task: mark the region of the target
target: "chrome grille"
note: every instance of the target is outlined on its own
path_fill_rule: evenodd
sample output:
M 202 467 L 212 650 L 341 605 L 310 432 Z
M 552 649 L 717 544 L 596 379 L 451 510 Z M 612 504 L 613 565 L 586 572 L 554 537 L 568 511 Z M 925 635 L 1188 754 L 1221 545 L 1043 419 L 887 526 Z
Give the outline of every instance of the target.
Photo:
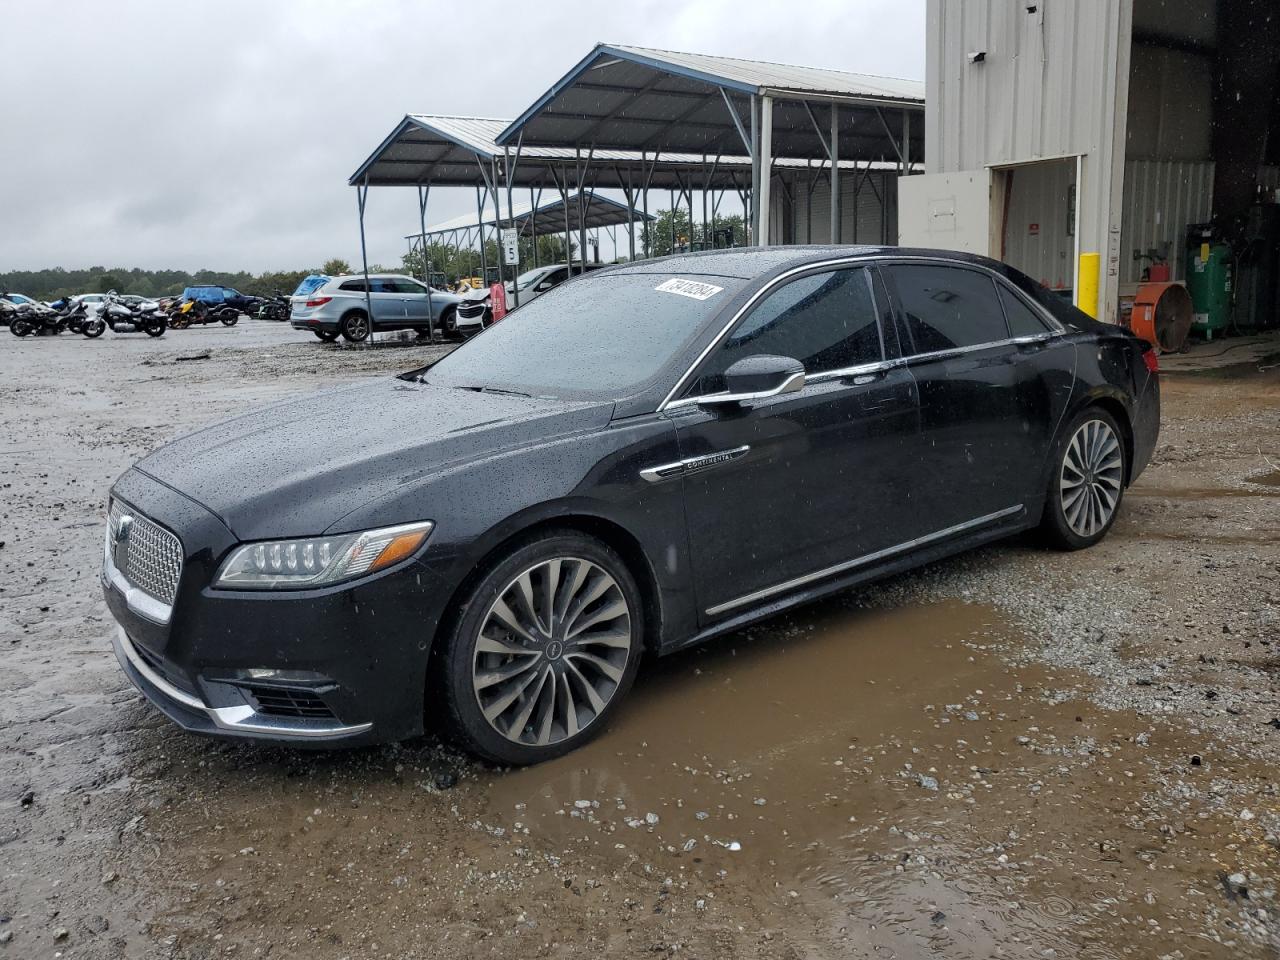
M 129 510 L 118 502 L 112 501 L 109 513 L 108 534 L 108 548 L 113 562 L 129 584 L 163 603 L 171 605 L 175 598 L 182 566 L 183 553 L 180 541 L 174 534 L 145 517 Z M 121 523 L 127 519 L 128 523 L 124 538 L 120 537 Z

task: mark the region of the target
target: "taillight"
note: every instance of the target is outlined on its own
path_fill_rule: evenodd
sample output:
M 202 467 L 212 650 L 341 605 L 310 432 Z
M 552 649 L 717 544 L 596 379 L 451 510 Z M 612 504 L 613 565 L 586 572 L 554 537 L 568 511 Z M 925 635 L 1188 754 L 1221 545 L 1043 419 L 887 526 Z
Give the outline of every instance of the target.
M 317 297 L 306 301 L 305 306 L 308 307 L 320 307 L 330 302 L 334 298 L 330 297 Z
M 1143 353 L 1143 360 L 1148 370 L 1152 373 L 1157 373 L 1159 370 L 1159 364 L 1158 355 L 1155 348 L 1151 348 Z

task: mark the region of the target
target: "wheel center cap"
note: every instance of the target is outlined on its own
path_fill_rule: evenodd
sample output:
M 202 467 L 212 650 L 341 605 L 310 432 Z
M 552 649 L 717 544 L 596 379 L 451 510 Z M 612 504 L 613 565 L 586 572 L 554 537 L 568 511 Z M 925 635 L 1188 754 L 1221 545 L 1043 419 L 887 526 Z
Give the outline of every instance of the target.
M 560 659 L 563 653 L 564 647 L 563 643 L 558 640 L 553 640 L 548 643 L 544 649 L 544 655 L 547 660 L 554 661 Z

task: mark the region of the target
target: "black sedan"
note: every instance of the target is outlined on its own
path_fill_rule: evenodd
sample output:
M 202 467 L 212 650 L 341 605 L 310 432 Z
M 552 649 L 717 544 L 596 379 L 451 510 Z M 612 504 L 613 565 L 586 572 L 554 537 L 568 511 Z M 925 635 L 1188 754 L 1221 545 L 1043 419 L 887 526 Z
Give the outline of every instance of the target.
M 1096 322 L 1006 265 L 957 254 L 889 248 L 792 247 L 674 257 L 602 270 L 541 296 L 427 369 L 266 408 L 187 436 L 153 453 L 124 474 L 111 490 L 103 578 L 123 671 L 168 717 L 194 732 L 304 744 L 348 745 L 413 737 L 438 717 L 469 750 L 500 763 L 531 763 L 564 753 L 599 732 L 631 684 L 643 655 L 671 652 L 829 593 L 1038 526 L 1050 544 L 1071 550 L 1096 544 L 1114 523 L 1125 489 L 1149 461 L 1160 425 L 1157 362 L 1149 347 L 1124 329 Z

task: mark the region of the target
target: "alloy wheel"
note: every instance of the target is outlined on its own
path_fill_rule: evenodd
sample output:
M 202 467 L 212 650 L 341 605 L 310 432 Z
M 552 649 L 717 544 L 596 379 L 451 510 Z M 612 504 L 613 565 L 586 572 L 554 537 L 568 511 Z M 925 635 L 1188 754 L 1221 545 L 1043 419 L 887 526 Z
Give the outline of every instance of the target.
M 560 557 L 538 563 L 511 580 L 489 608 L 476 639 L 472 673 L 473 690 L 483 717 L 495 731 L 511 742 L 533 746 L 549 746 L 581 733 L 605 711 L 624 676 L 633 646 L 632 615 L 624 593 L 615 578 L 597 564 L 576 557 Z
M 1063 514 L 1070 529 L 1080 537 L 1091 538 L 1109 523 L 1117 507 L 1123 480 L 1123 455 L 1119 441 L 1110 425 L 1101 420 L 1093 419 L 1082 424 L 1071 439 L 1064 455 L 1059 484 Z

